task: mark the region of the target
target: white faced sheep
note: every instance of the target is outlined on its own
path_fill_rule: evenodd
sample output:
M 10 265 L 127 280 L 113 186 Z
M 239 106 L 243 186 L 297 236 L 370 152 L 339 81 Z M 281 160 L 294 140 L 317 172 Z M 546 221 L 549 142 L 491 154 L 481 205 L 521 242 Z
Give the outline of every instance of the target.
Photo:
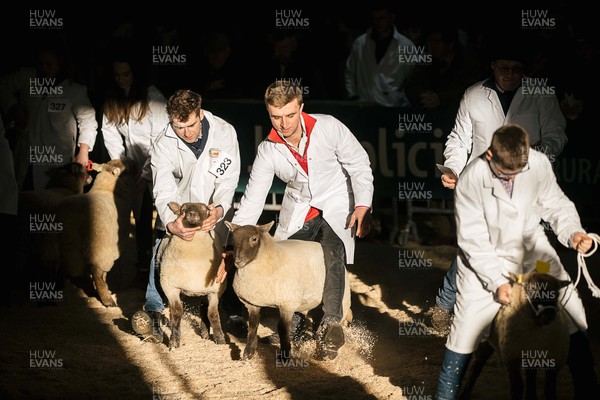
M 468 399 L 484 364 L 495 350 L 508 373 L 512 399 L 521 399 L 525 389 L 527 399 L 536 399 L 536 380 L 537 370 L 545 370 L 545 379 L 544 384 L 545 398 L 551 399 L 556 398 L 557 377 L 560 369 L 566 364 L 569 345 L 569 335 L 565 313 L 560 302 L 559 290 L 571 283 L 556 278 L 548 274 L 533 272 L 523 275 L 510 274 L 512 289 L 509 304 L 501 307 L 493 322 L 488 342 L 481 343 L 472 360 L 460 399 Z M 525 370 L 526 384 L 524 388 L 522 374 Z
M 160 267 L 160 282 L 163 291 L 168 300 L 171 334 L 169 345 L 170 349 L 179 347 L 181 334 L 180 329 L 180 324 L 183 313 L 183 306 L 179 295 L 194 296 L 208 296 L 208 318 L 213 330 L 213 337 L 216 344 L 226 344 L 221 325 L 218 307 L 220 298 L 226 288 L 226 282 L 216 283 L 216 274 L 222 258 L 222 244 L 218 236 L 214 232 L 196 231 L 192 241 L 187 241 L 175 235 L 170 235 L 161 242 L 157 252 L 156 260 Z M 177 216 L 184 214 L 183 225 L 188 228 L 201 226 L 204 220 L 209 216 L 210 212 L 205 204 L 188 202 L 181 205 L 175 202 L 169 202 L 169 207 Z
M 275 241 L 269 232 L 274 222 L 263 225 L 252 225 L 240 226 L 229 222 L 225 222 L 233 233 L 233 250 L 236 269 L 233 285 L 234 291 L 247 308 L 249 315 L 249 322 L 247 343 L 244 352 L 244 359 L 252 359 L 257 347 L 257 333 L 261 307 L 278 308 L 280 316 L 277 328 L 280 339 L 280 358 L 289 359 L 291 355 L 291 340 L 290 336 L 291 322 L 294 312 L 306 313 L 322 303 L 326 271 L 322 246 L 317 242 L 290 239 Z M 350 293 L 349 280 L 347 275 L 345 281 L 346 286 L 343 301 L 343 318 L 342 325 L 346 325 L 353 319 L 350 307 Z
M 69 278 L 92 276 L 92 281 L 85 279 L 84 284 L 93 283 L 102 304 L 108 307 L 116 306 L 106 283 L 107 274 L 124 251 L 124 246 L 127 242 L 130 230 L 131 190 L 134 186 L 134 181 L 130 163 L 124 160 L 112 160 L 104 164 L 93 164 L 93 169 L 98 172 L 89 191 L 78 195 L 70 196 L 62 200 L 55 208 L 57 219 L 62 225 L 61 232 L 48 237 L 43 244 L 43 259 L 45 265 L 55 271 L 60 272 Z

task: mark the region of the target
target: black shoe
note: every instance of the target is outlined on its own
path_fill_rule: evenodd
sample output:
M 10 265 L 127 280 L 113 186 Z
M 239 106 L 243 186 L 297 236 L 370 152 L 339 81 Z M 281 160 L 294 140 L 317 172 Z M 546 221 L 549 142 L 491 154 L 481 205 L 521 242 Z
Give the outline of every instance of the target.
M 247 338 L 248 333 L 248 329 L 246 321 L 241 316 L 235 315 L 230 315 L 227 321 L 228 332 L 234 336 L 238 338 L 243 339 Z
M 153 343 L 162 343 L 163 339 L 163 332 L 161 328 L 162 314 L 159 312 L 147 312 L 142 310 L 134 313 L 131 318 L 132 328 L 136 334 L 140 335 L 144 341 L 147 341 Z
M 317 357 L 324 360 L 332 360 L 336 358 L 339 350 L 344 344 L 345 342 L 344 332 L 342 326 L 338 323 L 329 323 L 325 325 L 321 325 L 317 333 Z

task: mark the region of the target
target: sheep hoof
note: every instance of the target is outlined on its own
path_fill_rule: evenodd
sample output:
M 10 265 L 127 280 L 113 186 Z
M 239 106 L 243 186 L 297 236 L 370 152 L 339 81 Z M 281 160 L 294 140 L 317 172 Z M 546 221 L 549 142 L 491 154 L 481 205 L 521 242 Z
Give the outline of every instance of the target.
M 117 307 L 117 305 L 115 301 L 111 299 L 110 301 L 104 301 L 102 302 L 105 307 Z
M 241 359 L 245 360 L 248 360 L 252 359 L 254 355 L 254 351 L 250 350 L 247 347 L 244 351 L 243 358 Z
M 180 342 L 178 340 L 174 340 L 172 338 L 169 342 L 169 350 L 172 350 L 177 348 L 180 347 Z
M 226 340 L 225 340 L 224 336 L 215 336 L 214 338 L 214 342 L 219 345 L 226 344 Z

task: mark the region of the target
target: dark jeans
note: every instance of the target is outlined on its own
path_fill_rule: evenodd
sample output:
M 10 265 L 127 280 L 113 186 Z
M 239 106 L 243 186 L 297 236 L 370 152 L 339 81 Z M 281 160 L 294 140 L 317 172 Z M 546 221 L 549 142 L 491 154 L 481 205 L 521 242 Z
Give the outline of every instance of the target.
M 442 286 L 438 289 L 438 293 L 436 297 L 436 304 L 441 308 L 448 311 L 453 312 L 454 302 L 455 304 L 457 293 L 457 286 L 456 282 L 457 268 L 457 259 L 455 256 L 449 269 L 446 273 L 443 280 Z
M 322 246 L 324 253 L 324 259 L 326 270 L 326 274 L 323 297 L 323 322 L 332 322 L 339 323 L 343 317 L 343 308 L 342 304 L 345 286 L 345 249 L 342 241 L 333 230 L 321 215 L 318 216 L 304 223 L 303 228 L 288 238 L 295 239 L 319 242 Z

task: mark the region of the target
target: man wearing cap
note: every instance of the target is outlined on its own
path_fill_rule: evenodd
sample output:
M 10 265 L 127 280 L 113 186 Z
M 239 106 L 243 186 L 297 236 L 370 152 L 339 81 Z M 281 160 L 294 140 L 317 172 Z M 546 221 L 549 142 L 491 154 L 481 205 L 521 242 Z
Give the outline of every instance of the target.
M 490 77 L 471 86 L 465 91 L 459 107 L 454 126 L 447 139 L 444 152 L 444 166 L 449 167 L 455 174 L 443 174 L 441 178 L 442 184 L 449 189 L 454 189 L 457 180 L 466 165 L 488 150 L 494 131 L 501 126 L 513 123 L 524 128 L 528 134 L 532 147 L 546 155 L 552 163 L 560 153 L 567 141 L 565 132 L 566 122 L 555 95 L 544 94 L 545 91 L 530 87 L 529 82 L 524 73 L 526 57 L 524 50 L 515 45 L 516 40 L 494 46 L 495 51 L 490 58 L 492 73 Z M 432 312 L 432 324 L 441 334 L 447 334 L 451 324 L 456 294 L 456 273 L 457 267 L 455 259 L 445 276 L 436 296 L 436 303 Z

